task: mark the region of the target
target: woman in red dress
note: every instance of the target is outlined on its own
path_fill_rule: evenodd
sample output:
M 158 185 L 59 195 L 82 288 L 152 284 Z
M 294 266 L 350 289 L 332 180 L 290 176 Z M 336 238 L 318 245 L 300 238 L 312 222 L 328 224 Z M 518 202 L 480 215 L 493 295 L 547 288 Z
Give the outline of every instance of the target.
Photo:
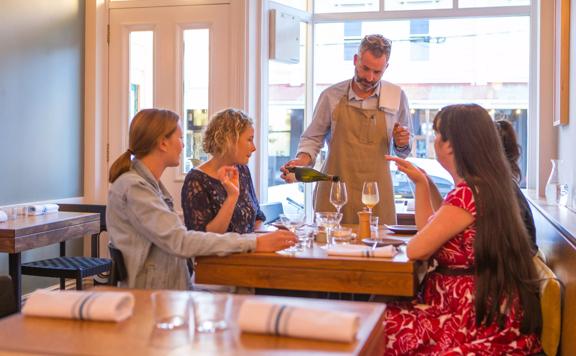
M 541 327 L 541 318 L 537 279 L 530 250 L 529 238 L 521 217 L 514 189 L 512 176 L 497 132 L 491 118 L 485 109 L 475 104 L 445 106 L 434 118 L 435 139 L 434 143 L 437 159 L 452 176 L 456 186 L 443 200 L 425 173 L 404 160 L 394 157 L 389 157 L 415 184 L 416 223 L 419 231 L 406 247 L 409 259 L 429 261 L 430 268 L 417 299 L 411 303 L 389 303 L 386 312 L 385 333 L 386 355 L 526 355 L 542 351 L 538 337 Z

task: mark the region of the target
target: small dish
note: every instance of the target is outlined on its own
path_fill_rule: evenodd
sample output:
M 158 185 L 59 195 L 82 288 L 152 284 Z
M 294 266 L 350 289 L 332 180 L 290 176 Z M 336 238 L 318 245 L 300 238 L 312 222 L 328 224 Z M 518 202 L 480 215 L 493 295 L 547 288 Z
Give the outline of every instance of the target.
M 384 227 L 394 233 L 399 234 L 415 234 L 419 231 L 418 230 L 416 225 L 390 225 L 384 224 Z
M 400 239 L 386 238 L 384 238 L 375 240 L 371 238 L 365 238 L 361 240 L 364 244 L 373 247 L 376 242 L 376 247 L 386 246 L 387 245 L 400 246 L 407 243 L 405 242 L 408 242 Z

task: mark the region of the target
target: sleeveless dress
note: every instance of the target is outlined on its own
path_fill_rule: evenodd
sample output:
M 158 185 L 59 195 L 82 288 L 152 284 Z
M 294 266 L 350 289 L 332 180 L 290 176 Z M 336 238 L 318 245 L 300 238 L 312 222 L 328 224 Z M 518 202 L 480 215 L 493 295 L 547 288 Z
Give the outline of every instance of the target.
M 475 321 L 474 295 L 475 291 L 475 275 L 448 275 L 430 271 L 423 284 L 423 289 L 415 302 L 389 303 L 385 313 L 385 333 L 386 355 L 525 355 L 540 352 L 541 348 L 538 336 L 534 334 L 520 334 L 520 322 L 516 319 L 517 311 L 512 310 L 507 317 L 502 330 L 494 323 L 487 327 L 477 327 Z M 474 241 L 476 233 L 475 225 L 471 224 L 468 228 L 451 239 L 438 250 L 432 258 L 440 266 L 450 268 L 468 268 L 474 265 Z M 444 203 L 465 209 L 476 218 L 476 209 L 472 191 L 466 183 L 462 181 L 446 196 Z

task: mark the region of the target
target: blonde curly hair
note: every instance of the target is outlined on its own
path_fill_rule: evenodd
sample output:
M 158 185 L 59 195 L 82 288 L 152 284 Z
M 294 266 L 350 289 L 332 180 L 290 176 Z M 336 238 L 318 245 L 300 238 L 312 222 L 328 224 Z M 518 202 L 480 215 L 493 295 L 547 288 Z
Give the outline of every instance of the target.
M 212 116 L 204 132 L 203 139 L 203 150 L 207 153 L 214 155 L 221 155 L 232 149 L 238 141 L 241 133 L 248 128 L 253 126 L 253 121 L 241 110 L 230 108 L 221 111 Z

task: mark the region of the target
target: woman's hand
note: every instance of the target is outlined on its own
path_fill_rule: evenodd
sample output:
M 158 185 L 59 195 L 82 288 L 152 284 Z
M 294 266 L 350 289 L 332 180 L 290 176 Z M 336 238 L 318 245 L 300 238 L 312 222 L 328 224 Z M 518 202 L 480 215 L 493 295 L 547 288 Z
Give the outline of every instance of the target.
M 273 252 L 285 249 L 294 245 L 297 241 L 296 236 L 291 232 L 284 230 L 279 230 L 269 233 L 263 234 L 256 239 L 256 252 Z
M 406 174 L 409 178 L 411 180 L 416 184 L 421 183 L 428 184 L 428 180 L 427 176 L 425 172 L 408 161 L 394 156 L 386 155 L 386 160 L 395 162 L 398 168 L 398 170 Z
M 236 200 L 239 195 L 239 174 L 237 168 L 233 166 L 224 166 L 217 170 L 217 174 L 218 178 L 224 187 L 227 193 L 228 197 L 232 198 Z

